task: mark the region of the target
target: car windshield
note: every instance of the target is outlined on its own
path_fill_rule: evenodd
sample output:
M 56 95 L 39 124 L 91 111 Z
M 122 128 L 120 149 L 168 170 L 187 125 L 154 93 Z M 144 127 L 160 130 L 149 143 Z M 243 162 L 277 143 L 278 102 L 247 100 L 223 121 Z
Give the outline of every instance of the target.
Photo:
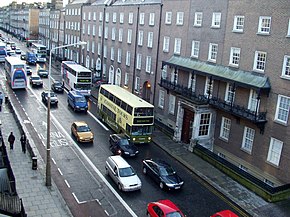
M 60 82 L 56 82 L 55 84 L 54 82 L 54 86 L 59 87 L 63 86 L 62 85 Z
M 86 98 L 84 97 L 76 97 L 75 100 L 77 102 L 86 102 Z
M 40 80 L 40 77 L 31 77 L 32 80 Z
M 159 168 L 160 172 L 160 175 L 165 176 L 169 176 L 175 174 L 175 172 L 173 168 L 169 166 L 165 167 L 163 166 Z
M 119 142 L 120 147 L 121 146 L 125 146 L 130 145 L 127 139 L 120 139 Z
M 42 69 L 40 69 L 39 72 L 48 72 L 46 70 Z
M 78 132 L 90 132 L 91 131 L 89 127 L 87 126 L 79 126 L 77 129 Z
M 183 216 L 180 212 L 176 211 L 174 212 L 168 213 L 167 212 L 166 217 L 183 217 Z
M 121 168 L 119 171 L 120 178 L 121 177 L 127 177 L 135 175 L 135 170 L 134 172 L 133 168 L 129 167 L 125 168 Z

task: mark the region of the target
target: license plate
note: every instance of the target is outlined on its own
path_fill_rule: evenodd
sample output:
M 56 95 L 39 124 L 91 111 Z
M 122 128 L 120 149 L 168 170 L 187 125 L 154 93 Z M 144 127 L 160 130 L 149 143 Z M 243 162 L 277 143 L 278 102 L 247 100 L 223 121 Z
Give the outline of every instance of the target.
M 180 189 L 180 186 L 176 186 L 175 189 Z

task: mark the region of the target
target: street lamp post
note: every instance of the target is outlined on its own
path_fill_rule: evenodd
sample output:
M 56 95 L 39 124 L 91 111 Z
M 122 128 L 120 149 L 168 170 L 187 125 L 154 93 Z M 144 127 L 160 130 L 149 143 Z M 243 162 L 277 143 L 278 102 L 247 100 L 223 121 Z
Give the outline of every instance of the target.
M 51 186 L 51 163 L 50 158 L 51 160 L 50 153 L 50 103 L 51 79 L 51 69 L 52 55 L 53 51 L 59 49 L 73 46 L 78 45 L 84 46 L 88 43 L 81 41 L 79 41 L 79 42 L 71 44 L 61 46 L 57 47 L 51 48 L 49 58 L 49 71 L 48 88 L 49 92 L 48 90 L 47 110 L 47 137 L 46 156 L 46 186 Z

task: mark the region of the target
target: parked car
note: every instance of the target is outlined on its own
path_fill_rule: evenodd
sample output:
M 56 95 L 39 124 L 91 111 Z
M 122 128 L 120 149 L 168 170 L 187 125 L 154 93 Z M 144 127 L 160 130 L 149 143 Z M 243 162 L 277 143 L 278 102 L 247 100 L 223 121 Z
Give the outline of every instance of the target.
M 154 181 L 158 183 L 160 188 L 162 189 L 175 190 L 179 189 L 183 186 L 184 182 L 177 174 L 175 170 L 166 162 L 162 160 L 157 160 L 155 161 L 151 159 L 146 159 L 142 161 L 143 165 L 143 174 L 145 174 L 151 177 Z
M 87 123 L 83 121 L 75 121 L 77 122 L 73 122 L 71 126 L 71 132 L 74 137 L 75 135 L 76 140 L 79 142 L 87 142 L 92 143 L 94 139 L 94 135 L 91 130 Z
M 27 75 L 31 75 L 32 74 L 32 70 L 30 66 L 26 65 L 26 71 Z
M 37 71 L 37 74 L 41 77 L 48 77 L 48 73 L 49 75 L 48 70 L 41 68 L 40 67 Z
M 131 144 L 125 134 L 112 134 L 109 136 L 110 148 L 111 152 L 115 155 L 120 155 L 125 157 L 136 156 L 139 152 L 137 148 L 134 144 Z
M 58 80 L 54 81 L 52 85 L 51 84 L 51 88 L 54 92 L 58 92 L 63 93 L 64 92 L 64 88 L 62 82 L 60 81 L 56 81 Z
M 140 190 L 142 185 L 141 181 L 135 171 L 128 163 L 125 159 L 120 156 L 111 156 L 107 158 L 105 167 L 106 171 L 106 174 L 110 176 L 117 185 L 119 190 L 122 191 L 131 191 Z
M 147 206 L 147 216 L 156 217 L 162 216 L 163 217 L 171 217 L 169 216 L 176 217 L 185 217 L 185 216 L 179 208 L 171 201 L 167 199 L 163 200 L 159 200 L 158 202 L 150 202 Z
M 20 48 L 16 48 L 15 51 L 16 54 L 21 54 L 21 52 L 22 52 Z
M 20 57 L 21 60 L 26 60 L 26 54 L 21 54 Z
M 37 86 L 42 87 L 43 86 L 43 82 L 40 76 L 38 75 L 31 75 L 30 78 L 30 84 L 32 87 Z
M 220 211 L 210 216 L 213 217 L 238 217 L 238 215 L 237 215 L 231 211 L 229 210 L 222 210 L 224 211 Z
M 53 105 L 57 106 L 58 104 L 58 100 L 57 96 L 54 92 L 50 92 L 50 104 Z M 43 91 L 41 94 L 42 102 L 46 104 L 47 106 L 48 102 L 48 96 L 49 92 L 47 91 Z

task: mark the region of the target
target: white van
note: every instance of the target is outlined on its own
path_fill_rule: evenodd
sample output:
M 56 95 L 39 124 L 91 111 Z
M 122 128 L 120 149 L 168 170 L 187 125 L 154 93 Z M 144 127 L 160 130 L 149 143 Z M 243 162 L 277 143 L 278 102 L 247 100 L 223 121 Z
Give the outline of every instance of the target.
M 131 191 L 140 190 L 142 185 L 141 181 L 137 175 L 132 167 L 120 156 L 111 156 L 107 158 L 105 167 L 106 169 L 106 174 L 109 175 L 118 186 L 119 190 L 124 191 Z

